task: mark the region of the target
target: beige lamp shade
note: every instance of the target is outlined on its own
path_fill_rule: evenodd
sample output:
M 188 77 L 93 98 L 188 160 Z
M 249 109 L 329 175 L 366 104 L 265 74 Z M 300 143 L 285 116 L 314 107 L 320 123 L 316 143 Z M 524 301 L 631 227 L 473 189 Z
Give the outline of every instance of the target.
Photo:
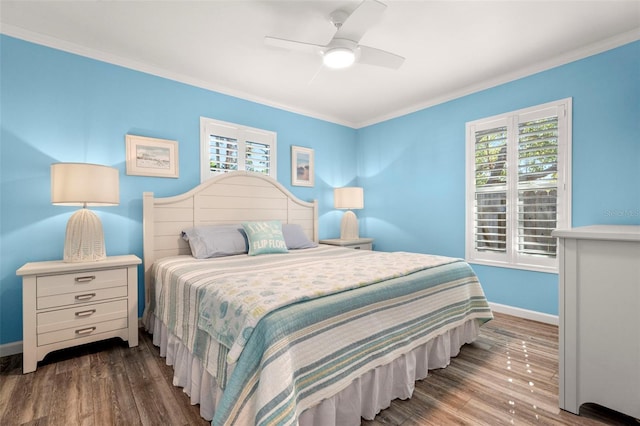
M 359 187 L 345 187 L 341 188 L 334 188 L 334 207 L 337 209 L 362 209 L 364 205 L 363 188 Z
M 63 261 L 68 262 L 77 262 L 98 261 L 106 258 L 103 229 L 100 220 L 97 215 L 86 208 L 88 206 L 111 206 L 119 204 L 119 173 L 117 169 L 101 165 L 81 163 L 56 163 L 51 165 L 51 200 L 54 205 L 83 206 L 84 207 L 72 215 L 67 223 Z
M 51 165 L 51 202 L 56 205 L 83 206 L 111 206 L 119 204 L 119 173 L 118 169 L 101 165 L 82 163 L 56 163 Z
M 353 240 L 359 238 L 359 227 L 356 215 L 350 209 L 362 209 L 364 205 L 363 188 L 359 187 L 334 188 L 334 207 L 337 209 L 347 209 L 348 211 L 344 213 L 341 222 L 341 232 L 340 239 L 345 240 Z

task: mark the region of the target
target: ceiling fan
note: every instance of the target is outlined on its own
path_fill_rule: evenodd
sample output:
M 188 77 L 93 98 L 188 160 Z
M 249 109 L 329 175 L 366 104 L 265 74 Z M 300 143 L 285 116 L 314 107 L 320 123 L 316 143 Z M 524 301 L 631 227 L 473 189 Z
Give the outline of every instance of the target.
M 359 44 L 360 40 L 368 30 L 378 22 L 387 6 L 376 0 L 363 0 L 361 4 L 350 14 L 340 9 L 333 12 L 329 17 L 331 22 L 337 30 L 331 41 L 326 45 L 322 45 L 268 36 L 265 37 L 265 44 L 291 50 L 320 54 L 326 66 L 332 68 L 345 68 L 357 63 L 397 69 L 405 62 L 403 57 L 387 51 Z

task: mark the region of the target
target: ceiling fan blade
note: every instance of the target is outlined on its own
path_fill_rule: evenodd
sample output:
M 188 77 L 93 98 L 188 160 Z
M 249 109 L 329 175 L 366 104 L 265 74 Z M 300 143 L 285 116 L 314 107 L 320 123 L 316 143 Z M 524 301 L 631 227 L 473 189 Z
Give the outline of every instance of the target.
M 269 36 L 265 36 L 264 41 L 266 45 L 285 49 L 295 51 L 310 53 L 320 53 L 320 51 L 324 46 L 314 44 L 310 43 L 302 42 L 291 40 L 278 38 Z
M 402 65 L 405 59 L 404 57 L 382 50 L 366 46 L 359 46 L 360 55 L 358 61 L 359 63 L 384 67 L 388 68 L 397 69 Z
M 376 24 L 380 19 L 387 6 L 376 0 L 364 0 L 341 25 L 333 38 L 338 38 L 351 40 L 357 43 L 362 38 L 366 31 Z

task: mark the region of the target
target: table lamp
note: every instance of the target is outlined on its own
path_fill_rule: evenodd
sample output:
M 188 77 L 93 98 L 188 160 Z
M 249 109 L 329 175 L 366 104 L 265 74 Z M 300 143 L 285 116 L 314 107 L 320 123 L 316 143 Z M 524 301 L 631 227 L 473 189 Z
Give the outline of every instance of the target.
M 340 239 L 348 240 L 359 239 L 359 234 L 358 221 L 356 216 L 352 209 L 361 209 L 364 207 L 363 188 L 359 187 L 334 188 L 334 207 L 337 209 L 347 209 L 342 218 L 341 223 L 341 232 Z
M 53 163 L 51 167 L 51 201 L 53 205 L 76 206 L 83 207 L 72 215 L 67 223 L 63 262 L 85 262 L 102 260 L 106 258 L 106 254 L 102 224 L 98 216 L 86 207 L 91 206 L 113 206 L 119 204 L 119 171 L 115 168 L 95 164 L 79 163 Z

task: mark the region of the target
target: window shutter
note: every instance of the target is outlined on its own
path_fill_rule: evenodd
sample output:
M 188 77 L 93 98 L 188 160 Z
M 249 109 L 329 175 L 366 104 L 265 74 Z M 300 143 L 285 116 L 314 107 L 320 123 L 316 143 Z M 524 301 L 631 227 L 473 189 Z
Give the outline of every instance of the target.
M 257 142 L 248 141 L 246 142 L 245 165 L 246 170 L 265 174 L 269 175 L 271 166 L 271 150 L 269 145 Z
M 475 132 L 475 192 L 474 219 L 475 249 L 479 251 L 492 252 L 507 252 L 507 213 L 506 209 L 507 195 L 507 126 L 501 126 Z
M 556 257 L 556 238 L 551 236 L 551 231 L 556 228 L 557 218 L 558 176 L 558 117 L 556 115 L 531 121 L 520 122 L 518 126 L 518 235 L 517 252 L 521 254 L 550 257 Z
M 272 166 L 272 142 L 273 138 L 272 134 L 261 131 L 257 131 L 252 129 L 244 129 L 245 153 L 244 157 L 245 161 L 245 169 L 251 171 L 270 175 Z
M 209 170 L 213 173 L 225 172 L 234 170 L 238 170 L 238 140 L 216 135 L 209 135 L 210 139 L 209 146 Z
M 544 271 L 557 271 L 557 238 L 550 236 L 553 229 L 570 227 L 571 209 L 571 98 L 561 100 L 466 123 L 466 168 L 467 172 L 466 189 L 466 225 L 465 248 L 466 258 L 469 262 L 498 266 Z
M 277 178 L 276 161 L 276 133 L 264 130 L 251 128 L 234 124 L 201 117 L 201 180 L 203 181 L 216 174 L 239 170 L 244 170 L 268 175 Z

